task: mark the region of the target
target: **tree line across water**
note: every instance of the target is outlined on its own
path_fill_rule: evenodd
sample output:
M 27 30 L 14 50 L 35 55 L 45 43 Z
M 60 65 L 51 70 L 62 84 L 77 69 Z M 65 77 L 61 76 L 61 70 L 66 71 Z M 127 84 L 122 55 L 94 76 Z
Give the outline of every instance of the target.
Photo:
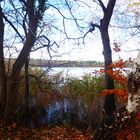
M 91 60 L 87 61 L 78 61 L 62 60 L 53 60 L 37 59 L 30 59 L 29 64 L 30 66 L 37 67 L 104 67 L 104 62 L 98 61 L 89 61 Z M 126 67 L 131 67 L 132 65 L 132 63 L 128 62 L 126 63 Z M 12 65 L 15 61 L 15 59 L 11 59 L 10 62 Z M 8 62 L 8 58 L 6 61 Z M 115 63 L 118 61 L 114 62 Z

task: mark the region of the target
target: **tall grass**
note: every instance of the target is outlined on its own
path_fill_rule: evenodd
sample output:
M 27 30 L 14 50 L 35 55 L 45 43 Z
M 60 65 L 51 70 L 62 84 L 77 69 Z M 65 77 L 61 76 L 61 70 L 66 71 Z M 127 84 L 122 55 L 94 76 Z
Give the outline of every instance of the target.
M 61 91 L 62 93 L 63 94 L 68 96 L 71 100 L 70 100 L 72 105 L 74 105 L 74 109 L 73 112 L 78 112 L 80 115 L 82 119 L 80 120 L 85 122 L 84 124 L 88 126 L 92 126 L 93 122 L 94 119 L 96 123 L 98 119 L 98 122 L 101 118 L 102 102 L 100 98 L 99 97 L 100 92 L 104 89 L 104 80 L 103 75 L 96 75 L 90 74 L 86 74 L 81 78 L 80 79 L 73 77 L 67 78 L 67 79 L 63 86 Z M 81 123 L 83 123 L 82 121 Z
M 35 68 L 34 69 L 30 69 L 30 75 L 34 75 L 36 78 L 32 77 L 28 78 L 30 79 L 30 98 L 35 100 L 35 107 L 37 110 L 37 114 L 40 114 L 36 117 L 40 117 L 40 115 L 43 111 L 43 116 L 44 114 L 46 119 L 50 113 L 49 111 L 50 105 L 51 107 L 52 117 L 55 122 L 59 120 L 60 121 L 61 119 L 61 123 L 68 123 L 73 124 L 76 126 L 80 126 L 81 128 L 86 127 L 93 126 L 95 127 L 102 119 L 103 98 L 100 95 L 101 91 L 104 90 L 105 86 L 104 79 L 104 74 L 93 74 L 95 73 L 88 74 L 84 74 L 83 77 L 78 78 L 74 77 L 63 77 L 63 73 L 61 72 L 57 74 L 51 75 L 50 75 L 46 73 L 41 69 Z M 23 79 L 21 83 L 22 85 L 20 91 L 20 92 L 23 98 L 24 95 L 24 84 L 25 86 L 24 79 Z M 116 87 L 122 88 L 121 86 L 116 83 L 115 84 Z M 30 113 L 34 113 L 35 116 L 35 111 Z M 41 110 L 45 109 L 45 111 Z M 43 75 L 41 74 L 44 73 Z

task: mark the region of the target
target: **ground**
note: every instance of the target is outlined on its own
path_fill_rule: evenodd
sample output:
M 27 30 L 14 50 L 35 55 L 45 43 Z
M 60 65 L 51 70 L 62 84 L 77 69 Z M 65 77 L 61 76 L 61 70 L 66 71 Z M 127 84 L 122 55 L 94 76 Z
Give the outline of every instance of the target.
M 37 140 L 92 140 L 93 138 L 93 131 L 90 129 L 83 131 L 77 130 L 79 129 L 72 128 L 68 126 L 67 127 L 54 125 L 53 127 L 48 126 L 44 126 L 36 128 L 28 128 L 21 126 L 20 126 L 15 123 L 10 124 L 12 125 L 7 125 L 7 124 L 2 122 L 0 125 L 0 139 L 3 140 Z

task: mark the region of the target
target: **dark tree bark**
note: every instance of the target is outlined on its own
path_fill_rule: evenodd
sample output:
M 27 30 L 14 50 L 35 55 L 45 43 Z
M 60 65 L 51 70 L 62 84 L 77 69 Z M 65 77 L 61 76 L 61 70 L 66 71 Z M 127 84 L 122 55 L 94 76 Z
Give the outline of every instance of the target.
M 22 50 L 21 51 L 18 57 L 13 65 L 12 69 L 11 74 L 8 81 L 7 96 L 6 106 L 4 116 L 5 120 L 11 122 L 15 119 L 15 115 L 17 107 L 18 98 L 18 94 L 20 83 L 20 73 L 22 68 L 25 63 L 34 44 L 36 40 L 36 35 L 38 24 L 42 17 L 43 11 L 44 13 L 45 0 L 39 1 L 38 10 L 36 9 L 35 4 L 35 0 L 27 0 L 26 4 L 24 3 L 26 7 L 27 11 L 28 18 L 29 22 L 27 36 L 26 34 L 26 39 Z
M 100 22 L 100 28 L 99 28 L 101 33 L 101 37 L 103 45 L 103 52 L 105 63 L 105 70 L 111 69 L 109 67 L 109 66 L 112 62 L 112 53 L 110 44 L 110 40 L 108 31 L 108 27 L 112 16 L 114 7 L 116 2 L 116 0 L 109 0 L 106 8 L 101 0 L 98 0 L 100 4 L 100 5 L 102 8 L 104 15 Z M 106 95 L 105 98 L 104 104 L 104 108 L 106 115 L 105 121 L 106 125 L 110 125 L 114 120 L 113 113 L 114 113 L 116 109 L 115 100 L 114 94 L 110 94 L 112 95 Z M 106 73 L 105 74 L 106 89 L 113 89 L 114 87 L 114 83 L 110 76 Z
M 5 66 L 4 59 L 3 43 L 4 37 L 4 29 L 3 16 L 2 9 L 0 5 L 0 98 L 1 96 L 0 103 L 0 114 L 4 112 L 5 107 L 6 103 L 7 89 L 7 79 Z
M 29 109 L 29 99 L 30 89 L 29 76 L 28 77 L 29 73 L 29 58 L 30 60 L 29 56 L 26 60 L 25 65 L 25 110 L 24 115 L 25 113 L 24 118 L 25 124 L 28 125 L 28 121 Z
M 38 23 L 38 22 L 34 17 L 31 21 L 28 34 L 27 37 L 27 39 L 23 48 L 13 67 L 10 78 L 9 77 L 8 85 L 7 100 L 5 112 L 5 119 L 8 121 L 12 121 L 14 118 L 15 112 L 17 105 L 17 100 L 14 99 L 18 99 L 18 92 L 20 84 L 20 73 L 23 66 L 24 65 L 27 58 L 31 49 L 34 44 L 36 38 L 36 34 Z
M 102 0 L 98 0 L 98 2 L 100 5 L 102 9 L 103 13 L 103 17 L 100 21 L 100 25 L 94 24 L 92 21 L 91 26 L 92 28 L 88 31 L 91 32 L 95 29 L 96 26 L 99 30 L 100 30 L 102 43 L 103 45 L 103 51 L 105 66 L 104 66 L 106 71 L 107 70 L 112 69 L 109 67 L 112 62 L 112 53 L 110 43 L 110 39 L 108 31 L 108 29 L 113 12 L 115 6 L 116 0 L 108 0 L 108 3 L 106 7 L 105 6 Z M 114 94 L 110 94 L 105 96 L 104 105 L 105 117 L 105 121 L 104 123 L 109 126 L 110 125 L 114 122 L 114 113 L 116 110 L 115 100 L 115 96 Z M 105 74 L 105 88 L 108 89 L 114 89 L 114 82 L 112 78 L 106 73 Z
M 101 36 L 103 44 L 104 51 L 103 52 L 105 63 L 105 70 L 112 69 L 108 67 L 112 62 L 112 53 L 111 51 L 109 37 L 107 28 L 106 30 L 105 30 L 101 28 L 100 30 L 101 32 Z M 105 122 L 106 125 L 111 125 L 109 124 L 113 123 L 114 119 L 113 116 L 115 109 L 116 111 L 115 99 L 114 94 L 109 94 L 111 95 L 107 95 L 105 96 L 104 105 L 104 109 L 106 114 L 104 115 L 106 115 Z M 114 87 L 114 83 L 110 76 L 106 73 L 105 74 L 105 83 L 106 81 L 105 85 L 106 83 L 105 88 L 108 89 L 113 89 Z

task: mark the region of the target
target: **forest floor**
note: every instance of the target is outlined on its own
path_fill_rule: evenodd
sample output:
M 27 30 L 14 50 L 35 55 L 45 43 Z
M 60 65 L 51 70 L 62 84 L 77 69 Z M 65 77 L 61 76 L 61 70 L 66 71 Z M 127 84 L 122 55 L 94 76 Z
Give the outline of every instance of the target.
M 51 126 L 42 126 L 35 128 L 28 128 L 21 125 L 17 125 L 16 123 L 12 123 L 11 125 L 6 125 L 4 122 L 0 123 L 0 140 L 94 140 L 94 131 L 91 129 L 89 129 L 82 131 L 75 128 L 69 127 L 71 126 L 60 126 L 54 125 L 50 127 Z M 126 128 L 120 131 L 119 134 L 117 131 L 116 140 L 140 140 L 140 128 L 134 127 L 132 125 L 131 130 L 128 128 Z
M 62 126 L 54 125 L 44 125 L 34 128 L 28 128 L 14 122 L 11 124 L 10 125 L 6 123 L 3 119 L 0 119 L 0 140 L 94 140 L 94 132 L 92 129 L 82 130 L 77 129 L 72 127 L 69 125 L 60 125 Z M 139 122 L 137 123 L 128 124 L 126 123 L 123 128 L 112 134 L 115 136 L 116 140 L 140 140 L 140 124 Z M 140 117 L 139 115 L 135 120 L 135 122 L 138 117 Z
M 54 125 L 53 127 L 42 126 L 37 128 L 28 128 L 21 126 L 20 126 L 15 123 L 10 124 L 12 125 L 7 125 L 1 121 L 0 126 L 0 140 L 93 140 L 93 131 L 90 129 L 83 131 L 81 131 L 77 129 L 69 127 L 61 126 Z

